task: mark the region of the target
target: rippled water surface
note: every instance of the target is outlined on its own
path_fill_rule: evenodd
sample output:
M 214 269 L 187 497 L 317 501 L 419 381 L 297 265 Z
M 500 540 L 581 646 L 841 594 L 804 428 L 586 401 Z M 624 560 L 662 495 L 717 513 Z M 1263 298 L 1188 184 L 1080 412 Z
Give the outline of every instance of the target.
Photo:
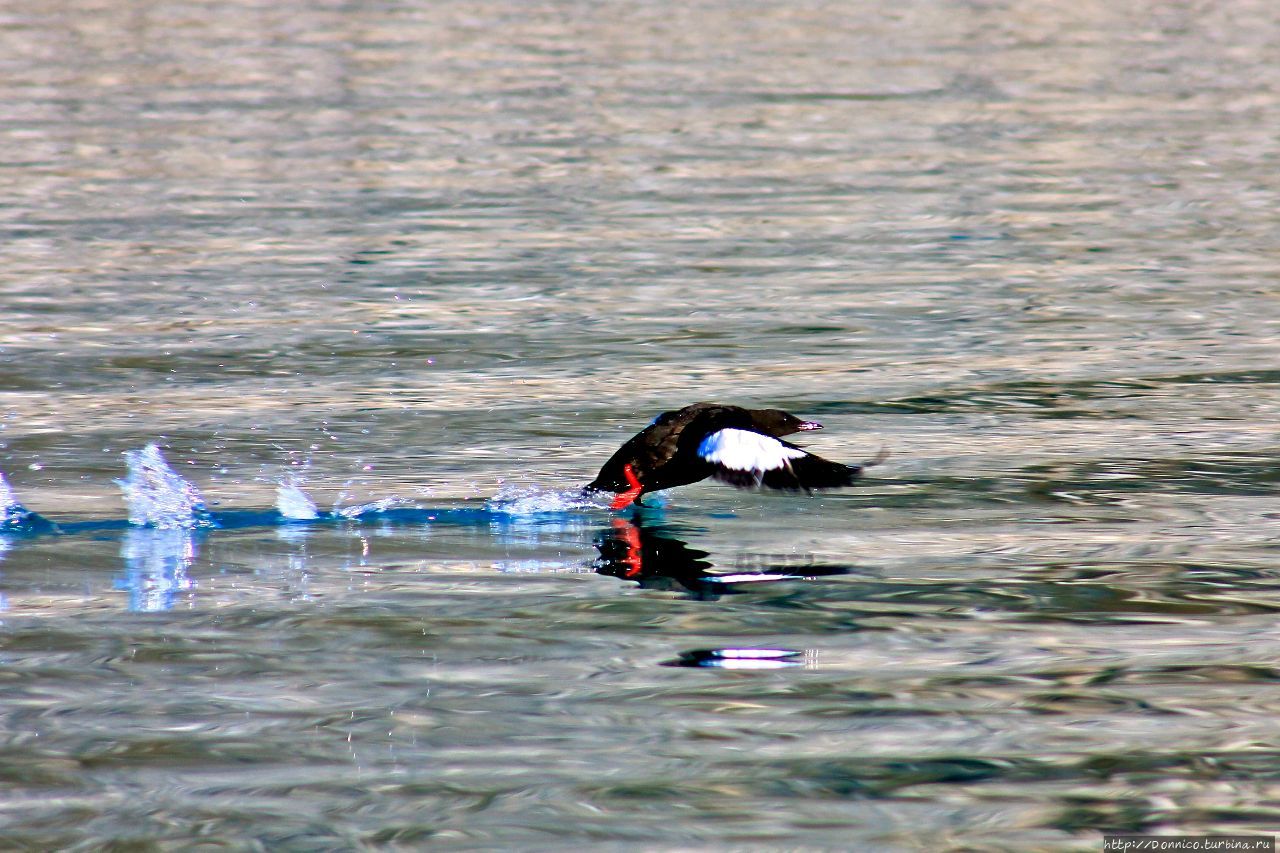
M 0 472 L 0 837 L 13 849 L 637 849 L 1098 850 L 1103 832 L 1280 833 L 1279 330 L 1278 7 L 1266 2 L 539 2 L 18 2 L 0 15 Z M 893 451 L 863 487 L 819 496 L 763 495 L 700 483 L 632 514 L 575 497 L 611 450 L 660 411 L 697 400 L 779 406 L 827 424 L 805 444 L 846 462 Z

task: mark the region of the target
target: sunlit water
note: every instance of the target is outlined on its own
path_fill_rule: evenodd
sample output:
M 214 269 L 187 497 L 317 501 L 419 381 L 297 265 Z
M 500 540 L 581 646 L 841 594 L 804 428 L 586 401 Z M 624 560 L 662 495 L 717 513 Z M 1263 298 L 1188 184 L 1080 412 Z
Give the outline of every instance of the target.
M 520 3 L 55 3 L 18 2 L 0 18 L 0 223 L 5 243 L 0 275 L 0 847 L 19 849 L 823 849 L 1100 850 L 1102 832 L 1280 833 L 1280 557 L 1278 169 L 1279 16 L 1273 3 Z M 579 490 L 613 449 L 660 411 L 700 399 L 783 407 L 827 424 L 805 444 L 843 462 L 893 453 L 860 488 L 820 496 L 764 495 L 700 483 L 621 515 Z

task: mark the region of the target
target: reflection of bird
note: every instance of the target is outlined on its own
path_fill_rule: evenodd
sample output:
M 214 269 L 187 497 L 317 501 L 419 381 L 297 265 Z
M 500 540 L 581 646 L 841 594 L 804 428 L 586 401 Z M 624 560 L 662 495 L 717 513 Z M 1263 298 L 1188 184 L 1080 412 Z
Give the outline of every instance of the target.
M 785 490 L 807 490 L 851 486 L 867 466 L 881 462 L 884 455 L 861 465 L 848 466 L 822 459 L 780 438 L 797 432 L 821 429 L 821 425 L 776 409 L 755 410 L 711 403 L 696 403 L 676 411 L 663 412 L 645 429 L 625 443 L 604 465 L 588 490 L 619 492 L 610 508 L 619 509 L 639 500 L 645 493 L 693 483 L 709 477 L 740 487 L 763 487 Z
M 741 592 L 760 583 L 847 574 L 851 571 L 848 566 L 808 564 L 800 567 L 778 566 L 753 567 L 750 571 L 717 572 L 706 551 L 693 548 L 661 528 L 656 529 L 621 517 L 614 517 L 610 528 L 601 531 L 594 542 L 600 554 L 592 566 L 600 574 L 637 582 L 641 587 L 663 589 L 683 588 L 699 599 L 712 600 L 724 595 Z
M 646 527 L 615 517 L 611 528 L 602 532 L 596 539 L 596 546 L 600 554 L 594 565 L 598 573 L 641 582 L 663 577 L 672 578 L 687 586 L 689 580 L 700 580 L 706 577 L 713 566 L 707 559 L 708 552 L 689 548 L 681 539 L 658 534 Z

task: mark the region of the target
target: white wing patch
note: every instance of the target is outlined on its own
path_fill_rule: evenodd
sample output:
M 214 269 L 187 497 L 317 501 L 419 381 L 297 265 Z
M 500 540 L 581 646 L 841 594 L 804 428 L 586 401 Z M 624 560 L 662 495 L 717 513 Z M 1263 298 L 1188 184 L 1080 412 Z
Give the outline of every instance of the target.
M 698 455 L 708 462 L 734 471 L 755 473 L 761 475 L 766 472 L 787 467 L 791 460 L 806 456 L 804 451 L 790 447 L 771 437 L 747 430 L 727 428 L 708 435 L 698 447 Z

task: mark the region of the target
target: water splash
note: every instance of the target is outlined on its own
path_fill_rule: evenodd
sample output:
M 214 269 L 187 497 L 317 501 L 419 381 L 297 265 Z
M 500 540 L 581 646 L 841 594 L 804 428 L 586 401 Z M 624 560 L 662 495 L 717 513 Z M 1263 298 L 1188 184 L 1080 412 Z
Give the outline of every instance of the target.
M 368 503 L 339 508 L 335 506 L 334 515 L 341 518 L 354 519 L 369 515 L 375 515 L 399 508 L 414 508 L 418 506 L 417 502 L 410 499 L 395 497 L 390 497 Z
M 31 534 L 50 532 L 56 529 L 54 525 L 42 516 L 25 508 L 17 499 L 15 494 L 5 478 L 0 473 L 0 532 L 24 533 Z
M 10 486 L 2 474 L 0 474 L 0 529 L 19 526 L 28 512 L 17 500 Z
M 289 520 L 315 520 L 320 516 L 317 506 L 299 486 L 293 483 L 282 483 L 277 485 L 276 494 L 276 507 L 281 516 Z
M 115 480 L 125 494 L 130 524 L 161 529 L 185 529 L 214 526 L 203 499 L 194 485 L 182 477 L 169 466 L 157 445 L 150 444 L 139 450 L 124 451 L 129 473 L 124 480 Z
M 607 508 L 610 494 L 587 492 L 580 488 L 555 490 L 534 486 L 521 486 L 509 484 L 501 487 L 495 496 L 486 501 L 486 509 L 492 513 L 514 517 L 533 516 L 582 510 Z

